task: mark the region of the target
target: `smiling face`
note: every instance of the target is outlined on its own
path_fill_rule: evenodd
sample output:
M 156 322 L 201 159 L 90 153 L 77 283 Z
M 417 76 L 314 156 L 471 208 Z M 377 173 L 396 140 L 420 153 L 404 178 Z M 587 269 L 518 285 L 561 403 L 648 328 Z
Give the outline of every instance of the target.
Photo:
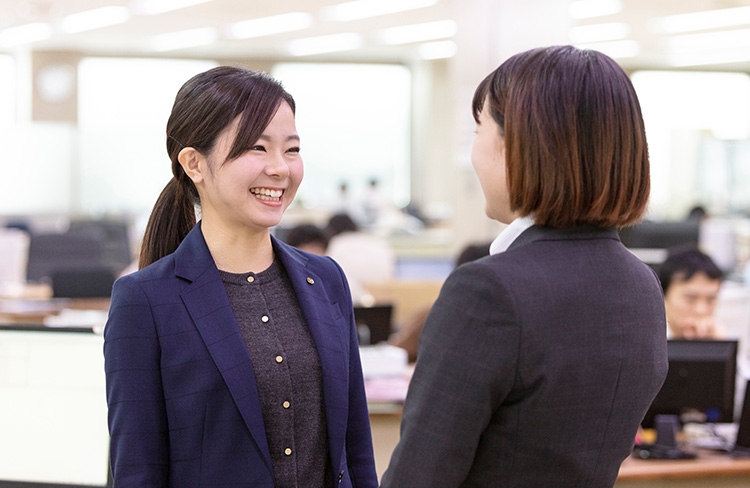
M 260 137 L 250 149 L 233 160 L 225 160 L 237 133 L 238 118 L 221 133 L 213 150 L 206 157 L 192 148 L 184 148 L 185 153 L 180 155 L 180 162 L 195 184 L 200 196 L 202 220 L 230 235 L 249 232 L 253 233 L 267 232 L 269 228 L 279 223 L 285 210 L 292 202 L 303 177 L 303 165 L 299 150 L 299 139 L 296 129 L 294 114 L 287 102 L 281 102 L 278 110 Z
M 505 146 L 500 127 L 491 116 L 486 100 L 483 108 L 479 115 L 476 127 L 476 134 L 472 145 L 471 160 L 486 200 L 485 212 L 488 217 L 499 222 L 509 224 L 517 215 L 510 208 L 507 182 L 505 158 Z

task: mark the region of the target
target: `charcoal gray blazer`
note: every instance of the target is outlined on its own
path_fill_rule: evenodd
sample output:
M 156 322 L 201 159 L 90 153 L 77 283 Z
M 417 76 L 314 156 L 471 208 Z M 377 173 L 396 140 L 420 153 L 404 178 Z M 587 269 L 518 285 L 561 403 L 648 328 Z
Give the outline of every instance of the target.
M 435 488 L 444 487 L 612 487 L 621 463 L 632 451 L 636 431 L 667 373 L 666 323 L 662 291 L 654 273 L 623 246 L 615 230 L 590 228 L 558 230 L 533 226 L 522 233 L 506 251 L 458 267 L 446 281 L 423 329 L 415 371 L 405 403 L 400 438 L 382 482 L 383 487 Z

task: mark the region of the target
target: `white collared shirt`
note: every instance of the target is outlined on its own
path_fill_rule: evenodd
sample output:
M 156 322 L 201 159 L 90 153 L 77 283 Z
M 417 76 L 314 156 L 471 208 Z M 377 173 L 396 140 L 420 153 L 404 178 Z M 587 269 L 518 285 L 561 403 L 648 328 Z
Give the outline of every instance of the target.
M 501 253 L 506 251 L 515 240 L 527 229 L 535 224 L 533 217 L 529 216 L 523 216 L 515 219 L 503 230 L 501 232 L 490 245 L 490 255 Z

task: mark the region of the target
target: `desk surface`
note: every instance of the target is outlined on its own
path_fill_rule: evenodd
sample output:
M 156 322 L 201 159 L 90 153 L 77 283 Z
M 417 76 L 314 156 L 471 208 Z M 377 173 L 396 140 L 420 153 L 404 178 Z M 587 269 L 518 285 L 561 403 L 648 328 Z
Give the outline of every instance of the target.
M 0 329 L 5 330 L 71 330 L 102 332 L 106 320 L 106 316 L 110 302 L 109 298 L 95 299 L 70 299 L 57 298 L 53 299 L 0 299 Z
M 730 477 L 741 475 L 748 475 L 748 482 L 750 486 L 750 458 L 733 459 L 729 454 L 709 451 L 700 451 L 698 457 L 694 459 L 678 460 L 644 460 L 631 456 L 624 461 L 619 472 L 618 481 L 631 481 L 665 479 L 707 478 Z

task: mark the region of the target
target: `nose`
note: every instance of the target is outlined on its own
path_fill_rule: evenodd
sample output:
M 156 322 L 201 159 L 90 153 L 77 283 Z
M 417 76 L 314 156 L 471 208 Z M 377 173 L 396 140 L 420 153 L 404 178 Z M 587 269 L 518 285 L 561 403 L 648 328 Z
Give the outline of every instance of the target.
M 708 300 L 704 299 L 701 299 L 696 302 L 695 307 L 695 312 L 701 316 L 705 316 L 710 315 L 712 311 L 711 306 Z
M 265 168 L 265 173 L 269 176 L 284 178 L 288 176 L 290 172 L 288 164 L 285 158 L 283 153 L 278 153 L 274 152 L 268 159 Z

